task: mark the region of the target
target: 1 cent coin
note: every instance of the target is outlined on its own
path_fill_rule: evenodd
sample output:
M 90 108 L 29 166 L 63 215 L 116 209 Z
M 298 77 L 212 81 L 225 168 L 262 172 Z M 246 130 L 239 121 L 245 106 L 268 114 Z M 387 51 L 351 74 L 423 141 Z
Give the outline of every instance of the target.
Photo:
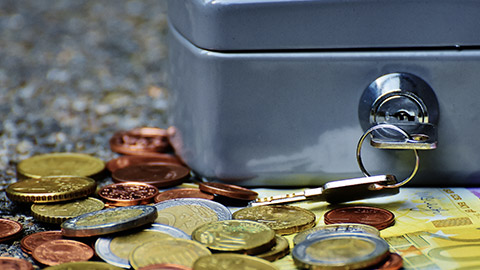
M 32 264 L 26 260 L 18 258 L 8 257 L 0 257 L 0 269 L 6 269 L 25 270 L 32 270 L 34 269 Z
M 61 231 L 42 231 L 44 232 L 39 232 L 29 235 L 25 237 L 21 240 L 21 247 L 26 253 L 31 254 L 35 248 L 46 242 L 54 240 L 63 239 Z
M 204 182 L 199 184 L 200 190 L 209 193 L 223 196 L 235 199 L 244 200 L 253 200 L 258 197 L 258 193 L 249 189 L 235 185 L 227 184 L 212 182 Z
M 155 156 L 135 156 L 131 155 L 121 156 L 117 158 L 111 160 L 106 164 L 106 168 L 112 173 L 118 169 L 127 167 L 131 165 L 144 164 L 166 164 L 183 165 L 182 163 L 176 156 L 168 154 L 163 154 L 159 153 Z
M 0 243 L 8 241 L 13 239 L 20 235 L 23 229 L 23 226 L 18 222 L 12 220 L 6 219 L 0 219 Z
M 114 182 L 141 182 L 153 185 L 157 187 L 168 187 L 178 185 L 182 183 L 186 179 L 190 172 L 188 168 L 181 166 L 170 164 L 166 165 L 152 164 L 142 164 L 138 165 L 133 165 L 123 168 L 119 169 L 112 173 L 112 178 Z
M 394 223 L 394 214 L 388 210 L 380 208 L 364 206 L 350 206 L 346 207 L 338 208 L 325 212 L 324 219 L 325 224 L 350 223 L 357 223 L 369 225 L 374 227 L 380 230 L 384 229 L 390 226 Z
M 122 131 L 115 133 L 109 141 L 112 151 L 123 154 L 130 155 L 154 155 L 160 152 L 167 152 L 172 150 L 168 137 L 167 131 L 163 129 L 151 127 L 141 127 L 143 128 L 138 128 L 127 131 Z
M 124 183 L 118 183 L 105 186 L 98 191 L 98 195 L 106 202 L 111 206 L 127 206 L 134 205 L 147 204 L 151 202 L 154 197 L 158 194 L 158 188 L 152 185 L 144 183 L 134 182 L 126 182 Z
M 42 264 L 51 266 L 69 262 L 82 261 L 87 261 L 93 257 L 94 253 L 93 249 L 84 243 L 72 240 L 58 239 L 60 240 L 55 240 L 49 241 L 40 245 L 34 249 L 32 254 L 33 258 Z
M 192 188 L 179 188 L 177 189 L 167 190 L 160 193 L 154 198 L 155 203 L 156 203 L 172 199 L 185 198 L 200 198 L 204 199 L 213 200 L 214 199 L 214 195 L 202 192 L 200 189 Z

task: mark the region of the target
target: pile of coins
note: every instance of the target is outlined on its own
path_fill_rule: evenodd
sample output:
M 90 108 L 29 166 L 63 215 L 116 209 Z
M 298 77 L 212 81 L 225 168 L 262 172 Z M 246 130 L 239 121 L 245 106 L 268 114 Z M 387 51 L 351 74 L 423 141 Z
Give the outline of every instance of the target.
M 59 230 L 40 232 L 26 236 L 20 242 L 22 250 L 47 269 L 184 269 L 255 269 L 279 269 L 272 262 L 291 254 L 297 267 L 311 269 L 399 269 L 403 266 L 401 257 L 389 252 L 388 245 L 380 236 L 379 230 L 393 225 L 394 217 L 391 212 L 378 208 L 357 206 L 337 208 L 324 214 L 325 226 L 316 226 L 317 218 L 313 212 L 296 206 L 286 205 L 266 205 L 242 208 L 232 214 L 227 205 L 243 205 L 257 198 L 258 194 L 250 189 L 234 185 L 210 182 L 191 182 L 190 170 L 172 152 L 172 148 L 168 142 L 168 131 L 156 128 L 140 128 L 129 131 L 122 131 L 115 134 L 110 141 L 111 150 L 124 155 L 110 161 L 104 166 L 104 162 L 88 155 L 71 153 L 55 153 L 35 156 L 18 163 L 18 177 L 21 181 L 12 184 L 6 189 L 7 198 L 19 204 L 28 204 L 35 219 L 42 222 L 59 225 Z M 18 238 L 23 234 L 20 223 L 0 218 L 0 242 Z M 0 266 L 13 265 L 19 269 L 34 269 L 26 260 L 0 257 Z M 102 175 L 105 167 L 111 174 L 113 183 L 97 188 L 96 180 Z M 177 187 L 189 181 L 192 187 Z

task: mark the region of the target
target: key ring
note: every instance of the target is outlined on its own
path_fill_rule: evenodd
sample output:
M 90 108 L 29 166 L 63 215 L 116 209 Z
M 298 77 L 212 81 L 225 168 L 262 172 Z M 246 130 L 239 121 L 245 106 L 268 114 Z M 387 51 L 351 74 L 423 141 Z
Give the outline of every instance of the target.
M 359 141 L 357 145 L 356 156 L 358 164 L 363 174 L 367 177 L 371 176 L 370 175 L 365 168 L 362 161 L 361 155 L 361 151 L 362 145 L 366 137 L 371 133 L 376 130 L 381 129 L 391 129 L 396 131 L 404 135 L 407 139 L 412 140 L 411 136 L 406 132 L 402 129 L 394 125 L 390 124 L 379 124 L 369 128 L 362 136 Z M 418 170 L 419 166 L 419 156 L 417 151 L 414 147 L 413 149 L 416 161 L 415 166 L 410 176 L 409 176 L 402 181 L 398 183 L 391 185 L 379 186 L 376 188 L 397 188 L 409 182 L 416 174 Z

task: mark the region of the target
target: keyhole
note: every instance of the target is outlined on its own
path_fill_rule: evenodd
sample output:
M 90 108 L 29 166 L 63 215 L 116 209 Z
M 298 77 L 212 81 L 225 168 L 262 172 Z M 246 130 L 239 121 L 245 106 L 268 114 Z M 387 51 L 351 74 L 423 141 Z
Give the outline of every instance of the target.
M 408 112 L 404 110 L 401 110 L 391 115 L 400 121 L 405 121 L 414 122 L 415 120 L 415 115 L 411 114 Z

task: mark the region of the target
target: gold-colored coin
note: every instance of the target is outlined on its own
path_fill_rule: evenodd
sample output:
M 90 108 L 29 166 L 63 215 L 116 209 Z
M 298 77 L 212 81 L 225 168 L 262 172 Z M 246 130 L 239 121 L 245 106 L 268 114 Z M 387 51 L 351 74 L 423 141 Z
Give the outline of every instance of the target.
M 239 210 L 233 214 L 233 219 L 246 220 L 250 220 L 257 221 L 266 225 L 273 229 L 277 234 L 284 235 L 298 232 L 314 227 L 316 218 L 314 213 L 306 209 L 294 206 L 282 205 L 265 205 L 263 206 L 248 207 Z
M 57 202 L 71 200 L 85 197 L 95 192 L 96 183 L 92 178 L 77 176 L 50 176 L 37 179 L 33 179 L 33 178 L 18 182 L 9 185 L 6 190 L 6 194 L 9 199 L 16 202 L 37 203 Z
M 45 270 L 83 270 L 87 269 L 92 270 L 124 270 L 124 268 L 117 267 L 103 262 L 82 261 L 80 262 L 73 262 L 65 263 L 58 265 L 47 267 L 43 269 Z
M 221 254 L 214 254 L 209 256 L 205 256 L 198 259 L 193 266 L 193 270 L 214 270 L 218 269 L 241 270 L 245 269 L 254 270 L 279 270 L 276 266 L 269 262 L 265 260 L 258 258 L 246 255 L 235 254 L 229 253 L 225 253 Z
M 17 171 L 19 178 L 40 178 L 46 176 L 71 175 L 78 176 L 93 176 L 104 170 L 105 164 L 102 160 L 86 154 L 74 153 L 50 153 L 48 154 L 43 154 L 34 156 L 21 161 L 17 166 Z
M 135 269 L 152 264 L 158 264 L 165 263 L 183 265 L 191 268 L 196 260 L 200 257 L 210 255 L 211 253 L 206 247 L 192 240 L 180 239 L 167 239 L 162 241 L 149 241 L 137 247 L 130 253 L 129 260 L 131 266 Z
M 267 226 L 258 222 L 247 220 L 225 220 L 204 224 L 193 231 L 191 238 L 207 246 L 209 249 L 217 251 L 242 253 L 251 254 L 258 254 L 271 249 L 275 244 L 275 232 Z
M 31 206 L 32 216 L 36 219 L 40 221 L 48 223 L 59 224 L 66 220 L 83 214 L 92 212 L 100 210 L 104 208 L 104 203 L 100 200 L 90 197 L 89 198 L 81 199 L 73 201 L 49 204 L 34 204 Z
M 274 247 L 270 250 L 264 253 L 258 254 L 255 255 L 255 256 L 272 262 L 281 258 L 282 258 L 290 253 L 290 249 L 288 240 L 285 237 L 278 235 L 275 236 L 276 243 Z

